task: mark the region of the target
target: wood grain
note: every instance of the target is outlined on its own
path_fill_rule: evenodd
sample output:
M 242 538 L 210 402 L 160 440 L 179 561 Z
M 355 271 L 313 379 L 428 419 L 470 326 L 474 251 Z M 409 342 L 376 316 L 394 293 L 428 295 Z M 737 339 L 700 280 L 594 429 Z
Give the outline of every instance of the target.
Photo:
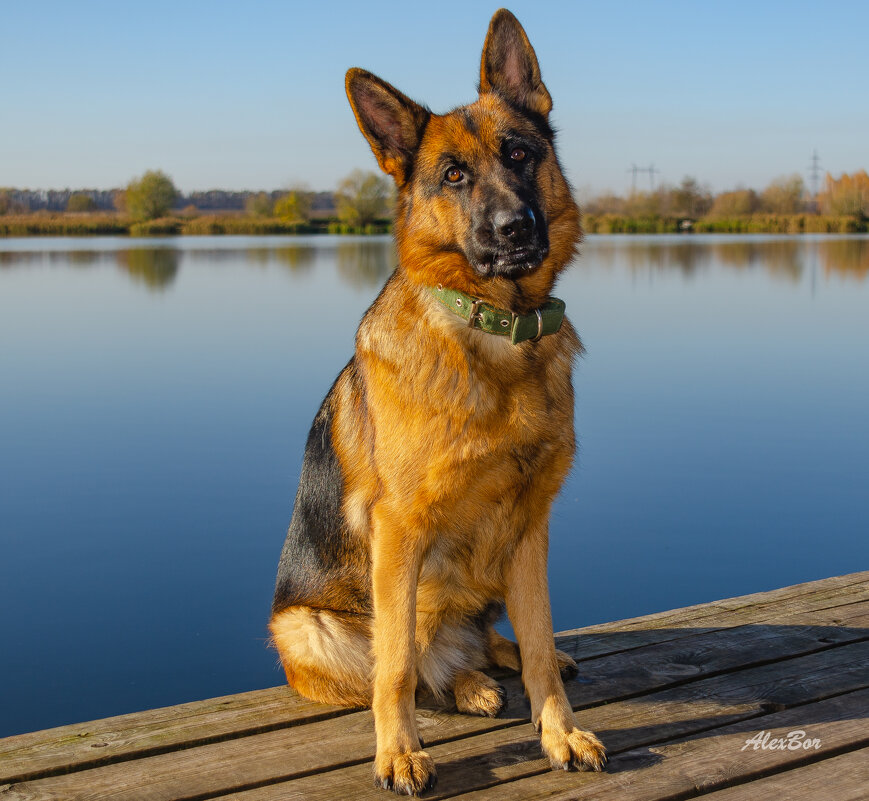
M 754 781 L 711 793 L 702 797 L 707 801 L 755 801 L 759 799 L 773 799 L 777 801 L 805 801 L 809 799 L 828 799 L 832 801 L 864 801 L 869 795 L 869 749 L 861 749 L 845 754 Z

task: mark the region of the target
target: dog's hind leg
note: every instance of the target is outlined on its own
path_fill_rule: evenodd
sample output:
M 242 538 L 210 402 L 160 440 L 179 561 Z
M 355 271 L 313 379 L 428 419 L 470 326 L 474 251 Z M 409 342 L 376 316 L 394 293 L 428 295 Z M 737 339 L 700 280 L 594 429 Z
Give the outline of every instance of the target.
M 302 695 L 316 701 L 344 706 L 370 706 L 372 694 L 371 677 L 372 671 L 370 623 L 366 617 L 356 614 L 316 609 L 305 606 L 293 606 L 276 613 L 269 623 L 273 643 L 279 653 L 289 684 Z
M 517 672 L 521 672 L 521 658 L 518 644 L 503 636 L 490 626 L 487 630 L 487 653 L 491 666 Z
M 486 674 L 476 670 L 462 670 L 457 673 L 454 679 L 452 688 L 458 711 L 467 714 L 494 717 L 500 712 L 505 703 L 506 694 L 504 688 Z
M 487 632 L 487 653 L 491 666 L 521 673 L 521 658 L 518 644 L 504 637 L 490 626 Z M 562 679 L 566 681 L 575 678 L 578 673 L 578 668 L 574 659 L 563 651 L 556 649 L 556 660 Z

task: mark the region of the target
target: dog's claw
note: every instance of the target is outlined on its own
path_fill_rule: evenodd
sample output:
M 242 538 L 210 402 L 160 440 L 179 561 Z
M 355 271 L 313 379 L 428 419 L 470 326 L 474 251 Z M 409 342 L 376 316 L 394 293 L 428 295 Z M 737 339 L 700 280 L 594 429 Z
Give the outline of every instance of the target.
M 572 680 L 576 678 L 578 674 L 578 667 L 574 665 L 570 666 L 570 665 L 561 669 L 561 676 L 563 681 L 568 681 Z
M 495 717 L 507 708 L 507 693 L 506 689 L 503 685 L 497 684 L 497 691 L 499 699 L 499 710 L 491 717 Z
M 417 796 L 435 785 L 437 777 L 434 764 L 428 754 L 421 750 L 410 752 L 397 752 L 393 756 L 385 758 L 377 757 L 375 771 L 375 787 L 393 791 L 399 795 Z
M 374 787 L 377 789 L 381 789 L 388 790 L 392 789 L 392 783 L 390 777 L 383 777 L 375 776 L 374 781 Z

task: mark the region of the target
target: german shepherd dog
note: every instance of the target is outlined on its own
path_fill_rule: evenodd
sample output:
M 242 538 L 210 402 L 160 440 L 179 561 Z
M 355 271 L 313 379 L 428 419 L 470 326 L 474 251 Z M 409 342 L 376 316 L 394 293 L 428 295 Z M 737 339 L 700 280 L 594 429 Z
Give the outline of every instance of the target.
M 309 698 L 332 704 L 373 707 L 376 732 L 375 785 L 414 795 L 434 785 L 437 773 L 417 734 L 414 693 L 419 685 L 441 699 L 451 692 L 459 712 L 496 716 L 503 705 L 503 689 L 481 670 L 496 667 L 520 671 L 543 746 L 554 768 L 601 770 L 607 757 L 595 735 L 579 730 L 559 672 L 577 672 L 572 658 L 555 650 L 547 583 L 548 516 L 574 454 L 572 363 L 582 346 L 559 301 L 549 296 L 557 277 L 572 259 L 581 236 L 580 213 L 558 163 L 548 117 L 552 104 L 526 33 L 512 14 L 502 9 L 493 16 L 483 48 L 478 100 L 443 115 L 434 114 L 374 75 L 355 67 L 346 74 L 346 91 L 356 119 L 381 168 L 395 180 L 398 192 L 394 227 L 399 265 L 360 323 L 353 357 L 327 394 L 309 433 L 293 515 L 280 559 L 270 629 L 290 686 Z M 519 645 L 498 634 L 492 626 L 505 603 Z

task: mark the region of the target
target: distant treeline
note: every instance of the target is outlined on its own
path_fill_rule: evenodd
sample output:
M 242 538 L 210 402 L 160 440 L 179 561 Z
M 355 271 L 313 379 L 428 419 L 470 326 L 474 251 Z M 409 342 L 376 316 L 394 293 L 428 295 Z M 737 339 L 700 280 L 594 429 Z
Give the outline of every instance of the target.
M 66 211 L 115 211 L 121 204 L 125 189 L 112 189 L 108 190 L 90 189 L 36 190 L 7 188 L 0 190 L 0 213 L 26 214 L 37 211 L 61 212 Z M 254 198 L 266 196 L 273 204 L 285 194 L 287 190 L 259 191 L 233 191 L 214 190 L 186 193 L 178 193 L 171 207 L 178 211 L 191 207 L 206 212 L 243 212 Z M 332 191 L 309 192 L 311 199 L 311 213 L 317 216 L 334 216 L 336 212 L 335 196 Z M 70 209 L 70 205 L 82 207 Z
M 142 235 L 342 233 L 376 233 L 388 231 L 395 197 L 391 182 L 380 174 L 356 170 L 341 181 L 334 192 L 313 192 L 302 187 L 256 192 L 207 191 L 185 194 L 178 191 L 168 174 L 151 170 L 118 190 L 38 190 L 0 189 L 0 236 L 119 234 Z M 828 173 L 821 191 L 811 196 L 798 174 L 777 179 L 761 191 L 739 188 L 715 194 L 687 176 L 678 186 L 663 186 L 648 192 L 633 192 L 624 197 L 610 193 L 587 198 L 581 203 L 586 233 L 849 233 L 869 231 L 869 175 L 863 170 L 835 178 Z
M 768 232 L 773 233 L 801 233 L 866 232 L 869 219 L 869 176 L 864 169 L 851 174 L 844 174 L 837 179 L 827 173 L 822 189 L 814 196 L 808 193 L 801 176 L 793 175 L 776 179 L 760 192 L 753 189 L 739 188 L 715 194 L 688 176 L 677 186 L 663 186 L 648 192 L 639 191 L 623 196 L 608 193 L 586 199 L 583 205 L 586 231 L 593 233 L 675 233 L 688 231 L 734 233 Z

